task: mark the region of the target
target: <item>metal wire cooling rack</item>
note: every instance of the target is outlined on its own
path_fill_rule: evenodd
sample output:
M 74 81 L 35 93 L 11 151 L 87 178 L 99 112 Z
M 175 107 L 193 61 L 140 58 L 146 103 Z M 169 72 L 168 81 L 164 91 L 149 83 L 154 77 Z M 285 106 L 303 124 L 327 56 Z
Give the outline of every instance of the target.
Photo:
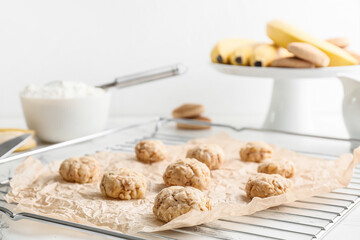
M 0 182 L 0 212 L 4 213 L 12 220 L 26 219 L 59 225 L 94 233 L 125 239 L 264 239 L 321 239 L 347 215 L 355 205 L 360 202 L 360 166 L 357 166 L 352 179 L 348 187 L 300 201 L 271 208 L 248 216 L 234 217 L 218 220 L 208 224 L 153 233 L 138 233 L 134 235 L 129 235 L 51 218 L 29 213 L 21 213 L 15 214 L 10 210 L 13 207 L 5 202 L 4 197 L 9 189 L 9 179 Z M 180 122 L 204 125 L 209 125 L 209 123 L 201 123 L 188 120 L 167 119 L 161 118 L 142 124 L 137 124 L 125 128 L 113 129 L 94 135 L 54 145 L 28 153 L 0 160 L 5 165 L 10 162 L 22 160 L 25 155 L 36 155 L 45 162 L 60 156 L 65 157 L 63 153 L 69 154 L 89 153 L 89 149 L 133 152 L 134 146 L 139 140 L 151 138 L 160 140 L 169 145 L 183 144 L 193 138 L 212 135 L 220 131 L 224 131 L 234 137 L 245 140 L 252 140 L 259 139 L 291 149 L 306 155 L 316 156 L 331 160 L 337 159 L 338 154 L 348 152 L 353 142 L 360 141 L 356 139 L 347 139 L 308 135 L 279 131 L 251 128 L 237 128 L 232 126 L 220 124 L 212 124 L 212 130 L 202 131 L 182 131 L 174 129 L 174 122 Z M 12 174 L 11 168 L 8 174 Z M 117 144 L 113 145 L 116 140 Z

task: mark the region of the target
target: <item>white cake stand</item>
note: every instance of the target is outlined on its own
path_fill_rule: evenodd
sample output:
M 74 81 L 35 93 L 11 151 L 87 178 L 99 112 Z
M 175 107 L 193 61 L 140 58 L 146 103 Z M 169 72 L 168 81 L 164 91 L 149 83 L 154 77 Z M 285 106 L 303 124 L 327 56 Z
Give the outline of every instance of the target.
M 360 66 L 328 67 L 324 68 L 306 69 L 274 68 L 270 67 L 265 68 L 255 67 L 239 66 L 211 63 L 219 71 L 227 74 L 231 74 L 246 77 L 269 78 L 274 79 L 273 89 L 271 103 L 263 127 L 267 129 L 272 129 L 290 131 L 294 132 L 309 133 L 313 132 L 313 123 L 311 113 L 311 99 L 309 96 L 309 91 L 311 87 L 311 83 L 310 79 L 319 78 L 334 78 L 341 73 L 360 72 Z

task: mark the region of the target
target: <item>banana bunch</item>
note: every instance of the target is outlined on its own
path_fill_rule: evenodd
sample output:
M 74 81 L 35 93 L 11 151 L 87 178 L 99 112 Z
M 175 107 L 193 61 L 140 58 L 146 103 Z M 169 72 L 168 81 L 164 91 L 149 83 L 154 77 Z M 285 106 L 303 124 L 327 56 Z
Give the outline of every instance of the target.
M 212 62 L 217 63 L 246 66 L 263 67 L 284 67 L 303 68 L 353 65 L 360 64 L 360 55 L 346 49 L 350 42 L 345 38 L 335 38 L 324 40 L 315 37 L 300 29 L 285 22 L 274 20 L 267 23 L 267 35 L 273 41 L 270 43 L 260 43 L 250 39 L 238 38 L 229 38 L 220 40 L 213 48 L 211 52 L 211 58 Z
M 277 46 L 271 43 L 257 43 L 254 41 L 247 39 L 236 39 L 236 43 L 235 41 L 230 42 L 228 38 L 223 40 L 219 41 L 217 45 L 213 48 L 211 55 L 212 62 L 217 63 L 221 63 L 246 66 L 265 67 L 269 66 L 274 59 L 285 56 L 291 55 L 286 49 L 277 47 Z

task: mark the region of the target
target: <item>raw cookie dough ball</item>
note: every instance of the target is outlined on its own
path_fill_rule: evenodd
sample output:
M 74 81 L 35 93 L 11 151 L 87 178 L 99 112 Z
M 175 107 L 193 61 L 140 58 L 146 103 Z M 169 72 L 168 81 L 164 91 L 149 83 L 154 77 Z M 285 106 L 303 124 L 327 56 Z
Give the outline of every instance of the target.
M 248 142 L 245 147 L 240 150 L 240 156 L 241 160 L 245 161 L 256 162 L 260 162 L 266 159 L 272 158 L 272 147 L 269 145 L 263 142 Z
M 276 161 L 268 160 L 261 163 L 260 163 L 257 170 L 259 173 L 274 174 L 278 174 L 282 176 L 287 178 L 291 178 L 294 174 L 295 170 L 295 166 L 294 163 L 286 160 L 284 161 Z
M 137 159 L 142 162 L 147 163 L 152 163 L 161 161 L 165 159 L 166 159 L 166 148 L 161 141 L 155 140 L 143 140 L 138 143 L 135 147 L 135 151 Z
M 156 196 L 154 205 L 153 210 L 154 215 L 161 220 L 165 222 L 169 222 L 175 218 L 188 212 L 191 210 L 206 211 L 210 211 L 212 208 L 212 204 L 209 198 L 208 198 L 199 190 L 195 188 L 191 187 L 172 186 L 164 189 Z
M 257 197 L 264 198 L 272 196 L 280 195 L 286 193 L 292 186 L 292 182 L 288 179 L 285 178 L 280 175 L 276 174 L 269 174 L 259 173 L 254 176 L 249 178 L 249 179 L 246 185 L 246 192 L 248 197 L 250 198 Z
M 146 177 L 142 174 L 133 170 L 125 168 L 120 168 L 119 170 L 110 172 L 104 174 L 100 185 L 101 191 L 104 195 L 109 197 L 116 198 L 123 200 L 137 199 L 144 198 L 146 190 L 147 183 L 146 181 Z
M 210 170 L 219 169 L 225 159 L 225 156 L 223 151 L 222 148 L 215 144 L 201 144 L 203 145 L 196 146 L 188 150 L 186 157 L 189 158 L 194 158 L 203 163 L 207 165 L 207 166 Z
M 84 183 L 90 183 L 95 181 L 99 178 L 100 168 L 97 162 L 94 158 L 86 156 L 82 157 L 75 157 L 64 160 L 61 165 L 59 169 L 59 172 L 62 177 L 65 181 L 71 182 Z
M 168 166 L 163 176 L 163 180 L 167 186 L 191 186 L 203 190 L 207 188 L 211 180 L 210 175 L 210 171 L 208 167 L 204 164 L 197 160 L 192 158 L 186 158 L 184 159 L 180 159 L 173 163 Z

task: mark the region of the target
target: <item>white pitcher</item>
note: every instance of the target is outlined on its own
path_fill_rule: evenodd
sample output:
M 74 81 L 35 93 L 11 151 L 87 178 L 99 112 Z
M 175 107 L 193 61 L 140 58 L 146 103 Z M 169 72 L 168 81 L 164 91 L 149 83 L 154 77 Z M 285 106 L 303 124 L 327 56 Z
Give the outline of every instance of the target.
M 351 138 L 360 139 L 360 75 L 348 75 L 342 74 L 337 77 L 342 81 L 344 91 L 343 106 L 343 116 L 346 127 Z

